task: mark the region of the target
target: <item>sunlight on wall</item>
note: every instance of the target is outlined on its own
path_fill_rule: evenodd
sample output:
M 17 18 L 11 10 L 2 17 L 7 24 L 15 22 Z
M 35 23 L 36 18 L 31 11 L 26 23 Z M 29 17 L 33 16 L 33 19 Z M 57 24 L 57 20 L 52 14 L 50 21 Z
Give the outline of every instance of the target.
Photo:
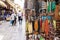
M 24 8 L 24 2 L 26 1 L 22 0 L 14 0 L 14 3 L 18 4 L 22 7 L 20 8 Z

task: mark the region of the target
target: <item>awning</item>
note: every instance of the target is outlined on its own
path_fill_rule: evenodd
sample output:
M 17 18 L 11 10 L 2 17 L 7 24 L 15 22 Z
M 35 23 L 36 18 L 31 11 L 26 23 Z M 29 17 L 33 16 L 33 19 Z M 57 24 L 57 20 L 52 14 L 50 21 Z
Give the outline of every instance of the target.
M 8 8 L 7 7 L 7 6 L 4 2 L 0 0 L 0 6 Z
M 15 9 L 19 9 L 23 12 L 22 8 L 18 5 L 15 4 L 9 0 L 6 0 L 7 3 L 11 5 L 10 6 L 14 8 L 14 9 L 17 14 L 17 10 Z M 17 5 L 18 7 L 19 8 L 16 7 Z
M 6 0 L 6 1 L 10 6 L 14 8 L 15 6 L 16 5 L 9 0 Z

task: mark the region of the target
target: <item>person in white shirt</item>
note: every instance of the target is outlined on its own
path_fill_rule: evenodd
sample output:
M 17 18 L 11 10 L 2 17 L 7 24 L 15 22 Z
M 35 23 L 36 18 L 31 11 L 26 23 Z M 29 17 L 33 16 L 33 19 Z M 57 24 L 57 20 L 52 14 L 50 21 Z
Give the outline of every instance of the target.
M 19 9 L 18 16 L 19 25 L 21 22 L 22 24 L 22 13 Z
M 16 14 L 13 12 L 11 15 L 11 19 L 12 27 L 14 25 Z

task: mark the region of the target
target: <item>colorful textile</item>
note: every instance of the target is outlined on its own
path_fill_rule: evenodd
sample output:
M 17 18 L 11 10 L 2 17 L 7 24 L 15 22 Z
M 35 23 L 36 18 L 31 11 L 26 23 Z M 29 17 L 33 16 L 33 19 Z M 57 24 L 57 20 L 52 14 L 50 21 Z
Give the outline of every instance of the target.
M 43 21 L 42 26 L 42 30 L 41 28 L 42 32 L 44 32 L 44 26 L 45 28 L 44 23 Z
M 33 29 L 32 31 L 32 23 L 29 23 L 28 26 L 28 32 L 31 33 L 32 33 Z
M 47 2 L 47 11 L 50 12 L 51 10 L 51 2 Z
M 54 1 L 52 1 L 51 4 L 51 11 L 55 11 L 56 6 L 56 2 Z
M 49 26 L 48 19 L 46 19 L 44 23 L 45 27 L 44 26 L 45 32 L 45 34 L 48 35 L 49 30 Z
M 38 31 L 38 20 L 35 20 L 34 27 L 35 31 Z
M 53 20 L 53 24 L 55 30 L 56 28 L 56 20 Z
M 28 31 L 28 20 L 26 23 L 26 31 Z

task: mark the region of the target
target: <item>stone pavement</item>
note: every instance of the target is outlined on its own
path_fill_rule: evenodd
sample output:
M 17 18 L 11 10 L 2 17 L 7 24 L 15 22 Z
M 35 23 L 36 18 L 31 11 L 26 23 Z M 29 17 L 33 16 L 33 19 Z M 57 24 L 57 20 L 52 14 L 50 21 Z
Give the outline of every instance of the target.
M 3 22 L 0 26 L 0 40 L 26 40 L 25 37 L 25 20 L 24 18 L 22 24 L 18 24 L 20 23 L 18 21 L 16 26 L 12 26 L 11 27 L 10 22 Z

